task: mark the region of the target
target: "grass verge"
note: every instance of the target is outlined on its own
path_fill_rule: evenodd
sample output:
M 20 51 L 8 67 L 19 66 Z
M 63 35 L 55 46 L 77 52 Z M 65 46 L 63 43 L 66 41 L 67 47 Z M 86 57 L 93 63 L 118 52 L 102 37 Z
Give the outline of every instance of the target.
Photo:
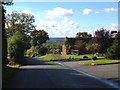
M 115 63 L 120 63 L 120 60 L 111 60 L 107 59 L 104 59 L 100 60 L 95 60 L 87 61 L 83 61 L 80 63 L 89 64 L 93 64 L 97 65 L 102 64 Z
M 53 54 L 48 54 L 44 56 L 40 56 L 39 58 L 50 61 L 51 60 L 52 60 L 54 59 L 50 56 Z

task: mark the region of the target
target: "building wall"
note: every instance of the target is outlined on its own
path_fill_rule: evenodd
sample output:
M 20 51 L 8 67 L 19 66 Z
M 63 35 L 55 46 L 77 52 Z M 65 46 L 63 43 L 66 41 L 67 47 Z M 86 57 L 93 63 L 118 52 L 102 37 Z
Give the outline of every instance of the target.
M 65 44 L 63 44 L 62 49 L 63 55 L 66 55 L 66 49 Z

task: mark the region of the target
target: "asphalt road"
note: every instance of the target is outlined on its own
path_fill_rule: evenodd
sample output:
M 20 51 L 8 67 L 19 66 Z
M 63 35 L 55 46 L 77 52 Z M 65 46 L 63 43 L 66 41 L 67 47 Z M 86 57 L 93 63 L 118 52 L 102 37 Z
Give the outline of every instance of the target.
M 73 69 L 63 65 L 59 63 L 47 61 L 45 60 L 31 58 L 27 58 L 27 65 L 21 66 L 20 68 L 12 80 L 11 83 L 8 88 L 115 88 L 111 86 L 110 85 L 99 80 L 91 77 L 83 73 L 77 72 L 77 71 Z

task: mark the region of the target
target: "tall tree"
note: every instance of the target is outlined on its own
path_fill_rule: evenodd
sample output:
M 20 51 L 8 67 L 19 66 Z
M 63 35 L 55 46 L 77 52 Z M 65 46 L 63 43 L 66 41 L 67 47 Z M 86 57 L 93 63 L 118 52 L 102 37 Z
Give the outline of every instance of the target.
M 76 34 L 76 38 L 88 38 L 92 37 L 92 35 L 87 33 L 88 32 L 79 32 Z
M 38 30 L 40 31 L 36 30 L 35 30 L 31 33 L 30 37 L 31 36 L 32 41 L 32 45 L 35 46 L 36 46 L 36 45 L 40 47 L 41 45 L 42 47 L 42 44 L 46 42 L 48 39 L 49 41 L 49 37 L 47 32 L 43 30 Z
M 12 36 L 16 31 L 21 31 L 22 32 L 29 33 L 33 30 L 35 30 L 35 26 L 33 25 L 34 21 L 35 23 L 34 16 L 30 14 L 20 13 L 19 13 L 15 11 L 14 12 L 13 11 L 11 15 L 7 14 L 6 19 L 6 24 L 5 22 L 6 26 L 6 31 L 8 36 Z
M 99 50 L 100 54 L 101 52 L 103 56 L 103 52 L 104 54 L 107 50 L 107 49 L 110 45 L 111 41 L 109 31 L 105 30 L 107 29 L 102 28 L 101 29 L 95 32 L 95 42 L 99 44 L 100 45 Z

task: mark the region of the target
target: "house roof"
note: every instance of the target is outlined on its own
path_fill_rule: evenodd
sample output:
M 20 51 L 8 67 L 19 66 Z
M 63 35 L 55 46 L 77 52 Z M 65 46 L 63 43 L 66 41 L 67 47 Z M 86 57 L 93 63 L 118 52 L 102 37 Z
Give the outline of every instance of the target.
M 75 43 L 79 41 L 84 41 L 82 42 L 88 43 L 90 39 L 92 39 L 92 37 L 90 38 L 68 38 L 68 40 L 70 45 L 74 45 Z

